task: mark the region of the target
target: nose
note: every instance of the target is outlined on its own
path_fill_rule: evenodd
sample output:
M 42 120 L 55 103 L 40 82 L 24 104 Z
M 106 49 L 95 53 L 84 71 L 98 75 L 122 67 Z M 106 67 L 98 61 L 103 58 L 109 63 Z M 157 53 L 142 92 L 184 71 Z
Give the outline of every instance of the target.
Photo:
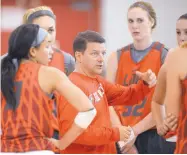
M 101 62 L 105 61 L 104 60 L 104 56 L 101 52 L 98 57 L 98 61 Z
M 183 35 L 181 35 L 180 38 L 181 41 L 184 41 L 185 40 L 185 36 Z
M 180 41 L 183 42 L 185 41 L 185 38 L 186 36 L 184 32 L 181 32 L 181 35 L 179 37 Z
M 137 21 L 136 23 L 135 20 L 132 24 L 132 28 L 135 29 L 138 27 Z
M 180 44 L 179 42 L 180 45 L 185 42 L 185 40 L 181 38 L 180 39 Z
M 181 43 L 185 42 L 183 41 L 185 40 L 181 40 Z
M 54 52 L 51 46 L 48 51 L 49 58 L 52 58 Z

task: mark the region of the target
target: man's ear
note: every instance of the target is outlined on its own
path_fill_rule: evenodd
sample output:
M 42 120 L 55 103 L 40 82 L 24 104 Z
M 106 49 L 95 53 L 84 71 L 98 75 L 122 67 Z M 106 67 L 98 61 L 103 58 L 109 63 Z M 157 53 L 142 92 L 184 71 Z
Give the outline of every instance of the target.
M 82 61 L 82 54 L 84 53 L 76 51 L 75 53 L 75 57 L 76 61 L 77 62 L 81 63 Z

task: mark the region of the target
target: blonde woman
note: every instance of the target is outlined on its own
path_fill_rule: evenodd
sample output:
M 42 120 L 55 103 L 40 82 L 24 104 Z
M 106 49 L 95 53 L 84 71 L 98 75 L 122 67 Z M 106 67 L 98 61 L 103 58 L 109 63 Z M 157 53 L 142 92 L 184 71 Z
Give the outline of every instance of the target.
M 26 11 L 23 17 L 23 23 L 30 23 L 39 25 L 39 26 L 47 31 L 50 35 L 50 41 L 52 46 L 51 53 L 51 61 L 49 64 L 49 65 L 59 69 L 64 72 L 68 76 L 74 69 L 75 61 L 73 57 L 69 54 L 63 51 L 62 51 L 56 47 L 55 48 L 56 40 L 56 17 L 53 11 L 50 7 L 46 6 L 38 6 L 40 7 L 32 8 Z M 59 135 L 58 122 L 56 118 L 57 114 L 56 109 L 56 103 L 58 100 L 57 94 L 55 94 L 55 98 L 56 102 L 55 103 L 54 101 L 53 112 L 53 120 L 54 133 L 53 138 L 58 139 L 59 137 Z

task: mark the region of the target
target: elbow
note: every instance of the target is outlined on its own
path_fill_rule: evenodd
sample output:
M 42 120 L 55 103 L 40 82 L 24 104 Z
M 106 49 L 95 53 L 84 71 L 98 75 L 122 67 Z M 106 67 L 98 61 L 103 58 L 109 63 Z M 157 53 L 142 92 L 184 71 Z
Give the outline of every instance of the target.
M 155 110 L 157 113 L 158 109 L 159 111 L 162 106 L 163 108 L 163 105 L 162 104 L 158 102 L 153 100 L 151 103 L 151 110 L 154 114 Z
M 154 106 L 159 105 L 161 106 L 165 103 L 158 101 L 152 101 L 152 105 L 156 105 Z
M 152 105 L 163 105 L 164 103 L 164 101 L 165 97 L 161 97 L 160 95 L 160 97 L 156 96 L 153 96 L 152 101 Z
M 58 149 L 61 151 L 65 150 L 64 146 L 63 145 L 59 145 Z

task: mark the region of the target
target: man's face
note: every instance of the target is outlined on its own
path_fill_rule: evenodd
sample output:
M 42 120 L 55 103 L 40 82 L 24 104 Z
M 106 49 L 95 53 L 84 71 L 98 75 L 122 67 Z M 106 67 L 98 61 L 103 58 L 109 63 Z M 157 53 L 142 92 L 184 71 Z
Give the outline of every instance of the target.
M 100 43 L 90 42 L 92 43 L 87 43 L 87 47 L 85 51 L 83 52 L 85 53 L 81 53 L 80 59 L 81 63 L 80 62 L 81 67 L 84 71 L 92 76 L 98 75 L 102 73 L 103 69 L 104 61 L 104 57 L 106 53 L 106 50 L 105 43 Z

